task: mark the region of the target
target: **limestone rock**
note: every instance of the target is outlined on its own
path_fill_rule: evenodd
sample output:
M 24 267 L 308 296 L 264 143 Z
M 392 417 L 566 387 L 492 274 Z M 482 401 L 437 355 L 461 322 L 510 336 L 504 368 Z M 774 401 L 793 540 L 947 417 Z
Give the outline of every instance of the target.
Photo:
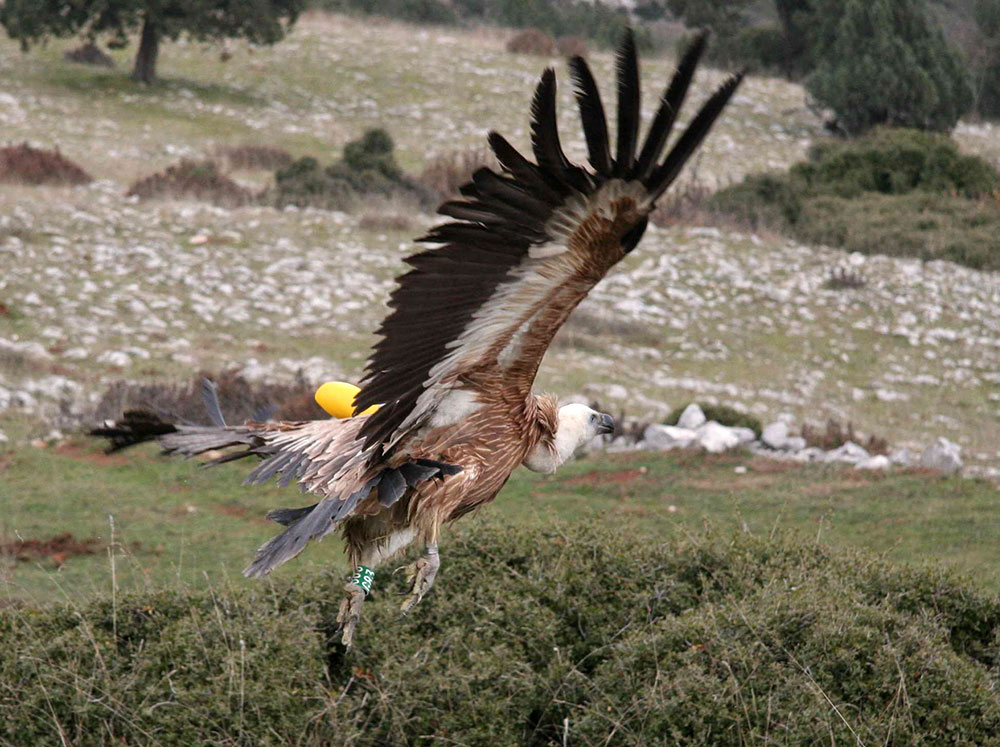
M 920 462 L 921 466 L 937 470 L 946 473 L 952 473 L 958 471 L 963 465 L 960 453 L 962 448 L 957 444 L 943 437 L 939 437 L 936 441 L 927 447 L 920 456 Z

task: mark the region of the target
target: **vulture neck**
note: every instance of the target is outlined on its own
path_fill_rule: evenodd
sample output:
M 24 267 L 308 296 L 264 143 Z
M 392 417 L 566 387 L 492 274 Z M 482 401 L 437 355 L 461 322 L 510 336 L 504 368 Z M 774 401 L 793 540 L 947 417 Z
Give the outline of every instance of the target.
M 523 461 L 524 466 L 535 472 L 544 473 L 553 473 L 562 464 L 571 457 L 580 444 L 580 433 L 574 422 L 560 423 L 557 401 L 553 398 L 541 396 L 535 397 L 536 409 L 536 428 L 538 438 L 534 446 L 530 448 Z

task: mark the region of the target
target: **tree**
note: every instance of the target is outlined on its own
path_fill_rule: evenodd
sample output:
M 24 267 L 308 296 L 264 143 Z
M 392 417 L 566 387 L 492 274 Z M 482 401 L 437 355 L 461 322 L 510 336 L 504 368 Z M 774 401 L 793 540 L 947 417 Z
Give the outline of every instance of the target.
M 6 0 L 0 7 L 0 21 L 10 37 L 19 40 L 24 50 L 52 36 L 65 37 L 80 34 L 92 40 L 101 35 L 109 36 L 109 47 L 121 47 L 127 45 L 129 33 L 140 32 L 140 40 L 132 76 L 136 80 L 146 83 L 154 82 L 161 39 L 177 39 L 182 33 L 198 40 L 211 40 L 240 37 L 259 44 L 272 44 L 281 40 L 302 10 L 305 0 Z
M 972 105 L 972 92 L 968 74 L 957 55 L 947 44 L 940 30 L 929 21 L 923 0 L 819 0 L 816 15 L 818 36 L 813 51 L 818 66 L 806 80 L 806 88 L 820 104 L 834 109 L 837 127 L 848 134 L 859 134 L 878 124 L 948 132 Z
M 992 118 L 1000 118 L 1000 0 L 977 0 L 973 10 L 979 39 L 969 55 L 970 67 L 972 71 L 976 111 L 982 116 Z

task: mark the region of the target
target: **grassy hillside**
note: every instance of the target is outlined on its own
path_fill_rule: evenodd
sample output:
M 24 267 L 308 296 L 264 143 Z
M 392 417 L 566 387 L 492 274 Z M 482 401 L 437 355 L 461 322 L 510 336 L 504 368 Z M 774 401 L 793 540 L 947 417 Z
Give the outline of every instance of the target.
M 385 126 L 396 140 L 400 164 L 413 172 L 434 152 L 481 143 L 487 130 L 495 127 L 524 147 L 531 90 L 542 67 L 560 62 L 503 53 L 501 31 L 436 30 L 311 13 L 303 18 L 288 41 L 268 49 L 235 48 L 231 61 L 219 63 L 217 47 L 170 43 L 163 48 L 163 83 L 145 89 L 128 82 L 124 72 L 70 65 L 59 58 L 71 42 L 57 42 L 23 56 L 12 41 L 0 39 L 0 122 L 6 137 L 58 148 L 99 178 L 87 188 L 0 186 L 0 257 L 14 258 L 0 283 L 0 337 L 40 342 L 49 354 L 40 358 L 0 355 L 0 387 L 28 388 L 51 419 L 64 399 L 85 403 L 114 378 L 167 379 L 226 364 L 246 366 L 256 375 L 288 376 L 303 367 L 314 379 L 357 377 L 400 261 L 432 219 L 416 216 L 405 229 L 378 218 L 380 212 L 400 210 L 372 205 L 374 216 L 250 207 L 231 210 L 189 201 L 136 202 L 123 194 L 131 181 L 185 157 L 209 156 L 219 144 L 266 143 L 331 162 L 345 142 L 372 126 Z M 995 465 L 1000 353 L 996 275 L 904 259 L 847 257 L 843 252 L 804 246 L 777 237 L 671 225 L 649 231 L 641 247 L 580 308 L 542 366 L 538 387 L 566 395 L 583 392 L 635 414 L 663 413 L 694 398 L 739 406 L 768 420 L 782 411 L 823 422 L 829 415 L 889 438 L 894 444 L 920 446 L 938 434 L 959 441 L 972 465 Z M 688 177 L 710 185 L 725 184 L 755 170 L 784 168 L 802 157 L 819 124 L 805 108 L 803 89 L 783 81 L 751 77 L 717 127 Z M 568 83 L 560 88 L 560 121 L 567 148 L 578 157 L 585 151 Z M 833 267 L 854 261 L 869 283 L 859 291 L 833 291 L 823 288 Z M 44 435 L 49 426 L 9 411 L 0 413 L 0 428 L 12 434 Z M 647 94 L 668 78 L 672 60 L 651 58 L 642 64 Z M 691 105 L 703 98 L 723 74 L 710 70 L 700 73 Z M 597 75 L 607 91 L 613 74 L 610 54 L 595 54 Z M 234 172 L 236 178 L 262 186 L 263 172 Z M 126 70 L 129 50 L 114 54 Z
M 549 477 L 518 470 L 497 500 L 482 512 L 484 517 L 536 531 L 556 520 L 606 525 L 653 543 L 675 540 L 707 523 L 725 532 L 738 527 L 759 536 L 782 530 L 844 546 L 869 548 L 895 560 L 919 563 L 931 560 L 974 575 L 987 590 L 1000 590 L 1000 530 L 993 519 L 1000 505 L 996 489 L 984 481 L 936 477 L 918 471 L 889 474 L 860 472 L 846 465 L 796 467 L 740 454 L 710 457 L 689 453 L 636 453 L 575 462 Z M 106 458 L 90 444 L 70 444 L 53 450 L 25 449 L 0 462 L 5 507 L 1 538 L 7 557 L 3 569 L 3 596 L 43 605 L 57 600 L 81 600 L 109 591 L 113 580 L 107 547 L 113 543 L 115 584 L 133 590 L 225 584 L 248 586 L 239 574 L 258 546 L 279 528 L 262 517 L 269 508 L 310 502 L 293 489 L 241 487 L 246 468 L 239 464 L 202 472 L 192 463 L 159 459 L 153 448 Z M 284 587 L 320 568 L 345 570 L 340 542 L 332 540 L 317 544 L 274 575 L 274 584 Z M 447 539 L 442 546 L 443 562 L 450 564 Z M 74 541 L 52 539 L 70 531 Z

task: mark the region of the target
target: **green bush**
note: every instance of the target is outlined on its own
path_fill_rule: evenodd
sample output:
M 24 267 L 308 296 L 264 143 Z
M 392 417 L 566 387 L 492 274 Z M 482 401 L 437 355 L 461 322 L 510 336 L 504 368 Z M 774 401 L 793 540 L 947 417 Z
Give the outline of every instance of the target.
M 279 206 L 292 205 L 321 207 L 330 209 L 349 210 L 354 208 L 360 197 L 376 195 L 388 198 L 407 197 L 429 206 L 434 198 L 427 190 L 406 177 L 396 162 L 393 153 L 393 141 L 384 129 L 371 129 L 358 140 L 348 142 L 344 147 L 342 160 L 324 168 L 313 157 L 304 157 L 275 172 L 276 185 L 271 200 Z
M 940 30 L 929 18 L 924 0 L 848 0 L 842 3 L 820 2 L 814 19 L 817 37 L 813 53 L 817 66 L 805 80 L 807 89 L 820 105 L 834 110 L 836 127 L 849 134 L 858 134 L 878 125 L 942 131 L 949 131 L 972 106 L 972 88 L 968 73 L 957 54 L 949 47 Z
M 746 744 L 780 736 L 781 744 L 988 744 L 1000 730 L 1000 700 L 996 696 L 1000 602 L 943 573 L 892 567 L 867 555 L 833 552 L 822 545 L 777 538 L 695 536 L 663 547 L 638 546 L 616 528 L 558 526 L 536 531 L 481 524 L 450 535 L 437 587 L 407 620 L 396 619 L 401 577 L 385 574 L 365 609 L 354 652 L 345 655 L 336 643 L 335 618 L 342 578 L 321 575 L 291 585 L 279 575 L 267 583 L 202 592 L 154 591 L 99 600 L 82 608 L 0 610 L 0 741 L 13 744 L 150 744 L 420 744 L 434 736 L 465 744 Z
M 1000 269 L 1000 249 L 995 238 L 1000 230 L 1000 207 L 996 196 L 1000 190 L 1000 173 L 982 158 L 961 154 L 954 143 L 944 136 L 912 130 L 880 128 L 858 140 L 825 142 L 811 148 L 808 161 L 794 165 L 787 174 L 752 175 L 742 182 L 713 194 L 705 204 L 708 211 L 731 218 L 755 231 L 763 227 L 786 232 L 802 242 L 837 246 L 852 251 L 948 260 L 979 269 Z
M 793 177 L 803 180 L 810 191 L 853 197 L 868 191 L 886 194 L 903 194 L 916 190 L 973 197 L 988 195 L 1000 188 L 1000 175 L 994 167 L 981 158 L 960 153 L 955 142 L 943 135 L 907 129 L 878 128 L 864 138 L 849 141 L 829 140 L 813 146 L 807 162 L 796 164 L 791 171 Z
M 1000 270 L 1000 212 L 995 201 L 977 201 L 944 195 L 916 192 L 906 195 L 865 194 L 852 200 L 828 195 L 807 200 L 799 221 L 792 229 L 793 236 L 806 243 L 820 243 L 869 254 L 914 257 L 924 260 L 947 260 L 982 270 Z
M 697 403 L 709 421 L 714 421 L 722 425 L 732 427 L 744 427 L 753 430 L 758 439 L 762 432 L 762 425 L 759 419 L 749 414 L 730 406 L 705 403 Z M 673 409 L 663 422 L 668 425 L 677 425 L 681 415 L 688 405 L 684 405 Z

